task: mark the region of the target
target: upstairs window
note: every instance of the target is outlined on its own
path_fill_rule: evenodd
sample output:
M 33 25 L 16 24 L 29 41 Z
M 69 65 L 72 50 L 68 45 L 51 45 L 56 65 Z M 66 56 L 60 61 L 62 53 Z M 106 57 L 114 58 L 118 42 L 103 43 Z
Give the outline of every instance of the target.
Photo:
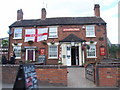
M 15 28 L 14 31 L 14 39 L 22 39 L 22 28 Z
M 95 37 L 95 26 L 93 25 L 90 25 L 86 26 L 86 37 Z
M 49 38 L 58 38 L 58 28 L 56 27 L 49 27 Z

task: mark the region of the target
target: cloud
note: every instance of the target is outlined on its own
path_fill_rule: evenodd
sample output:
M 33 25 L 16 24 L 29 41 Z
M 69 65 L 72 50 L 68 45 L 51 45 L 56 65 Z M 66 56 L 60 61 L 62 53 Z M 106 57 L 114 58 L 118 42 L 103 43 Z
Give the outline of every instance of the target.
M 118 43 L 118 16 L 117 18 L 118 14 L 118 6 L 117 3 L 114 7 L 110 8 L 107 10 L 101 10 L 101 16 L 107 23 L 107 33 L 108 37 L 112 43 Z

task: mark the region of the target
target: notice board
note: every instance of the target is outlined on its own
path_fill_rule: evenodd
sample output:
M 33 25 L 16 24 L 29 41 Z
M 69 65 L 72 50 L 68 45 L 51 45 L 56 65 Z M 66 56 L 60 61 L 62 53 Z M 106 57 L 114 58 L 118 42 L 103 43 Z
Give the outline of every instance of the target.
M 41 63 L 46 64 L 46 55 L 39 55 L 38 59 L 38 63 Z
M 38 82 L 36 73 L 35 69 L 35 65 L 31 64 L 23 64 L 25 65 L 20 65 L 19 68 L 17 75 L 16 80 L 13 87 L 13 90 L 19 90 L 17 89 L 24 90 L 39 90 L 38 87 Z

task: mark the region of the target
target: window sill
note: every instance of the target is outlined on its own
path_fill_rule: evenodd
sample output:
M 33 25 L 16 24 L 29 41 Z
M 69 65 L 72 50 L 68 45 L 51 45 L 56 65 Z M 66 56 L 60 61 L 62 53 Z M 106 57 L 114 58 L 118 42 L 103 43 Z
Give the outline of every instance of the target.
M 98 58 L 96 57 L 86 57 L 89 58 Z
M 57 58 L 47 58 L 50 59 L 59 59 Z
M 15 39 L 23 39 L 21 38 L 12 38 Z
M 21 59 L 21 57 L 17 57 L 14 59 Z
M 57 37 L 47 37 L 50 38 L 59 38 Z
M 85 36 L 89 38 L 91 37 L 95 38 L 97 36 Z

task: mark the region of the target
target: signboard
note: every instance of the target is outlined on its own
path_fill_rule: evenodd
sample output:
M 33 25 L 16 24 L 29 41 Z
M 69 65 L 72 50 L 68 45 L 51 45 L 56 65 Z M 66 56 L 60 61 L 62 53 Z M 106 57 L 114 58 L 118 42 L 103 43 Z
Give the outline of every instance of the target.
M 24 46 L 24 48 L 29 49 L 34 49 L 38 47 L 34 46 Z
M 100 55 L 103 56 L 105 55 L 105 47 L 100 47 Z
M 45 64 L 46 62 L 46 55 L 40 55 L 38 58 L 38 63 L 40 63 Z
M 38 87 L 38 82 L 36 73 L 35 68 L 36 67 L 32 64 L 23 64 L 25 65 L 20 65 L 19 68 L 17 75 L 16 80 L 14 84 L 13 90 L 19 90 L 17 89 L 24 90 L 35 90 L 33 89 L 38 90 L 39 90 Z
M 45 48 L 40 48 L 40 55 L 45 55 Z
M 80 31 L 80 28 L 63 28 L 63 31 Z

